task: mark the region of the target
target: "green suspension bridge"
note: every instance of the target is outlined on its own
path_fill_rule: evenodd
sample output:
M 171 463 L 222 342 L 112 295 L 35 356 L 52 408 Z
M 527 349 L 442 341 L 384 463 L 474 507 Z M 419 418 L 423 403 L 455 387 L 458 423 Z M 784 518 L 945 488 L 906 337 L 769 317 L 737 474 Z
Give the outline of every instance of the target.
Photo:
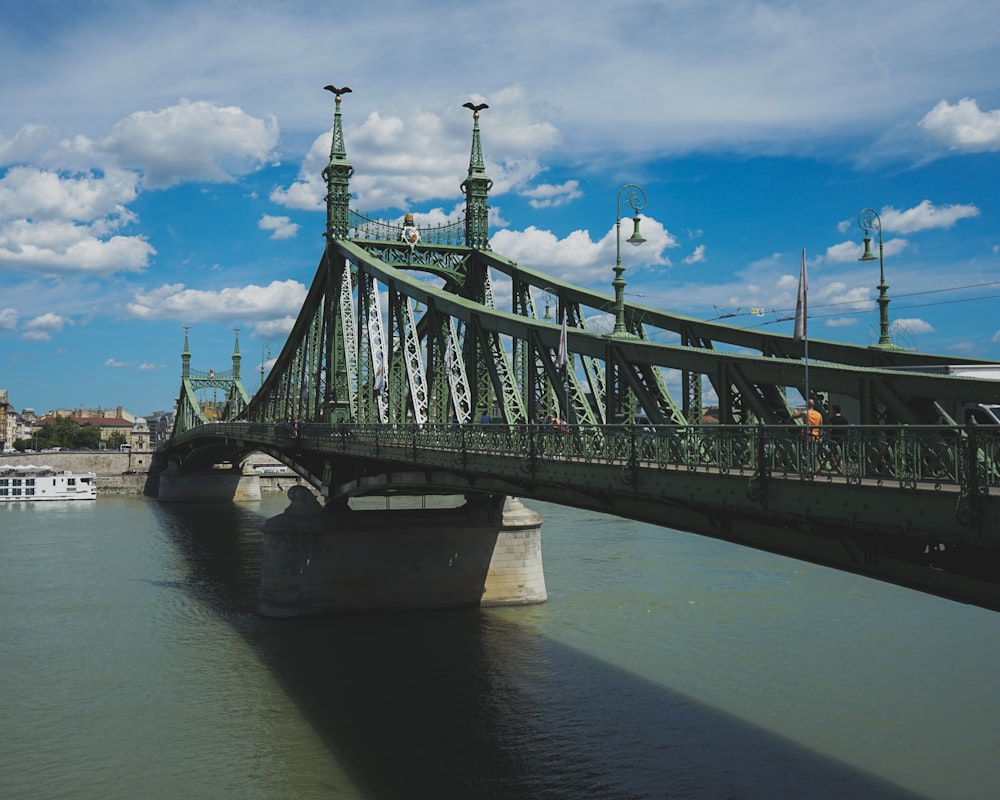
M 474 106 L 463 219 L 435 227 L 373 219 L 349 209 L 351 175 L 340 116 L 343 91 L 330 86 L 336 101 L 330 160 L 323 174 L 327 185 L 326 245 L 300 314 L 260 389 L 250 397 L 241 381 L 238 333 L 230 372 L 192 371 L 186 332 L 175 429 L 157 454 L 157 464 L 190 473 L 230 464 L 235 470 L 256 450 L 275 456 L 315 489 L 327 510 L 344 509 L 351 497 L 391 494 L 509 496 L 587 508 L 752 546 L 1000 611 L 1000 435 L 988 426 L 963 425 L 947 413 L 959 401 L 1000 404 L 1000 382 L 933 373 L 953 358 L 883 346 L 856 346 L 816 340 L 803 340 L 698 320 L 624 300 L 621 270 L 617 267 L 614 298 L 555 279 L 492 251 L 488 234 L 489 190 L 480 137 L 480 106 Z M 841 438 L 815 437 L 793 419 L 788 392 L 804 395 L 808 393 L 822 409 L 835 397 L 850 401 L 853 421 Z M 197 395 L 207 387 L 223 393 L 226 401 L 216 420 L 206 417 Z M 703 392 L 718 398 L 718 424 L 703 423 Z M 612 334 L 594 329 L 593 319 L 616 318 Z M 566 421 L 558 428 L 538 422 L 547 413 Z

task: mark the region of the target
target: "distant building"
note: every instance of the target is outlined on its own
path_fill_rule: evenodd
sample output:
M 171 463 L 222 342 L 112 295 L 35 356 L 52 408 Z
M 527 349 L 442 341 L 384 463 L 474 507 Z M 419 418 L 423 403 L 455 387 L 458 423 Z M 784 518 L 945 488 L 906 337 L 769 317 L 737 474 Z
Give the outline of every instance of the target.
M 153 449 L 150 430 L 145 418 L 139 417 L 134 422 L 125 443 L 129 445 L 131 452 L 148 452 Z
M 12 445 L 18 434 L 17 416 L 15 411 L 8 399 L 8 391 L 5 389 L 0 389 L 0 450 L 9 449 Z
M 155 449 L 160 444 L 168 439 L 172 431 L 174 422 L 174 413 L 171 411 L 155 411 L 145 416 L 149 428 L 151 449 Z
M 114 433 L 121 433 L 124 442 L 128 443 L 136 417 L 124 410 L 120 405 L 112 412 L 107 412 L 100 409 L 85 409 L 81 408 L 71 411 L 60 409 L 52 411 L 37 420 L 37 426 L 53 423 L 60 417 L 69 417 L 76 423 L 80 425 L 89 424 L 99 429 L 101 440 L 107 442 Z
M 81 407 L 72 410 L 62 409 L 51 410 L 47 416 L 56 417 L 62 417 L 69 416 L 75 420 L 84 419 L 121 419 L 131 424 L 135 422 L 136 416 L 124 410 L 120 405 L 112 410 L 99 407 L 86 409 Z

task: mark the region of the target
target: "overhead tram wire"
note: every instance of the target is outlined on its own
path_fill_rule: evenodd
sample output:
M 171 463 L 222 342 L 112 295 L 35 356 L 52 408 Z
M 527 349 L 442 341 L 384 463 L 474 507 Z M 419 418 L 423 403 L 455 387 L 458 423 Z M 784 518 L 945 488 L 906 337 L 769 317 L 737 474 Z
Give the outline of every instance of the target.
M 961 286 L 907 293 L 894 294 L 893 299 L 912 297 L 973 289 L 992 286 L 1000 286 L 1000 281 L 992 281 Z M 810 304 L 810 317 L 824 317 L 858 313 L 865 313 L 871 309 L 852 308 L 851 310 L 834 314 L 815 315 L 811 312 L 815 309 L 830 308 L 847 305 L 855 306 L 859 303 L 874 303 L 875 299 L 867 299 L 861 300 L 851 300 L 832 303 Z M 933 303 L 916 304 L 905 306 L 898 306 L 898 308 L 914 308 L 983 300 L 996 299 L 997 295 L 967 298 Z M 747 311 L 742 313 L 739 306 L 735 311 L 719 314 L 705 321 L 713 321 L 751 316 L 760 316 Z M 789 320 L 793 317 L 782 317 L 753 325 L 748 327 L 755 327 Z M 772 314 L 791 314 L 794 310 L 790 308 L 770 309 L 765 312 Z M 643 293 L 628 293 L 633 297 L 645 299 L 657 299 Z M 713 304 L 713 309 L 718 312 L 719 308 Z
M 924 303 L 917 303 L 904 306 L 900 305 L 896 306 L 896 310 L 903 309 L 925 308 L 934 306 L 973 302 L 994 299 L 1000 299 L 1000 295 L 986 295 L 988 296 Z M 869 313 L 872 309 L 850 309 L 852 310 L 826 314 L 810 314 L 810 319 L 821 318 L 838 317 L 856 314 Z M 747 327 L 759 327 L 792 320 L 793 316 L 784 316 L 779 318 L 762 322 Z M 841 304 L 836 303 L 818 307 L 827 307 Z M 875 301 L 867 300 L 863 302 L 873 303 Z M 776 310 L 771 313 L 778 313 Z

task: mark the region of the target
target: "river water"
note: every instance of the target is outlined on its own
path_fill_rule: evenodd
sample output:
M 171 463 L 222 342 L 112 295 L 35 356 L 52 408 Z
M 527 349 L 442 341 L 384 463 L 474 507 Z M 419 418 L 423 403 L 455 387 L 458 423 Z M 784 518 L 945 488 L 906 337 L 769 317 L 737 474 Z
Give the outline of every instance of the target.
M 261 523 L 288 504 L 281 494 L 246 505 L 164 505 L 139 497 L 100 497 L 97 502 L 0 504 L 0 797 L 33 800 L 163 799 L 260 800 L 445 798 L 515 800 L 605 798 L 995 798 L 1000 792 L 1000 701 L 995 686 L 1000 670 L 1000 615 L 849 575 L 662 528 L 539 503 L 526 503 L 541 513 L 549 602 L 538 607 L 278 621 L 255 615 Z

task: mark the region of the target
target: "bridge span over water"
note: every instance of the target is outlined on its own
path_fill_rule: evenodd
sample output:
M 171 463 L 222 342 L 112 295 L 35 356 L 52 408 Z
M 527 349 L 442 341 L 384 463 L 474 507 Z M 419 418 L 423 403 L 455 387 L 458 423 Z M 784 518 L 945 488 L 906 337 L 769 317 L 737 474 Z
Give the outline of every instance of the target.
M 952 410 L 961 402 L 1000 403 L 1000 381 L 955 377 L 934 372 L 951 359 L 887 346 L 864 347 L 821 341 L 802 340 L 706 322 L 625 301 L 621 264 L 615 266 L 614 298 L 569 284 L 493 253 L 488 238 L 488 179 L 485 170 L 475 107 L 464 218 L 446 226 L 422 226 L 409 214 L 395 222 L 370 219 L 348 208 L 350 177 L 337 94 L 327 185 L 326 245 L 302 310 L 269 374 L 252 398 L 241 383 L 238 338 L 231 372 L 194 372 L 185 334 L 181 387 L 173 436 L 157 453 L 161 498 L 175 498 L 239 468 L 252 451 L 269 452 L 313 486 L 321 502 L 297 494 L 285 520 L 265 532 L 265 548 L 277 565 L 262 591 L 275 613 L 307 613 L 342 608 L 542 601 L 545 597 L 537 530 L 542 522 L 508 498 L 537 499 L 615 514 L 784 554 L 1000 611 L 1000 440 L 988 426 L 957 425 Z M 367 517 L 374 525 L 357 527 L 362 499 L 405 497 L 466 497 L 466 506 L 434 513 L 408 535 L 375 544 L 374 526 L 408 525 L 421 515 Z M 835 439 L 794 423 L 792 399 L 808 395 L 822 409 L 835 399 L 849 405 L 855 423 Z M 480 533 L 461 561 L 476 564 L 455 580 L 458 540 L 440 530 L 466 524 Z M 225 391 L 225 408 L 210 422 L 198 396 L 206 388 Z M 339 530 L 354 537 L 334 554 L 323 547 Z M 717 401 L 718 424 L 704 424 L 704 397 Z M 498 567 L 500 541 L 522 560 Z M 626 185 L 624 195 L 636 213 L 644 206 Z M 340 566 L 318 569 L 318 551 Z M 548 414 L 564 420 L 561 426 L 538 424 Z M 351 587 L 329 595 L 329 582 Z M 393 580 L 378 580 L 380 564 Z

